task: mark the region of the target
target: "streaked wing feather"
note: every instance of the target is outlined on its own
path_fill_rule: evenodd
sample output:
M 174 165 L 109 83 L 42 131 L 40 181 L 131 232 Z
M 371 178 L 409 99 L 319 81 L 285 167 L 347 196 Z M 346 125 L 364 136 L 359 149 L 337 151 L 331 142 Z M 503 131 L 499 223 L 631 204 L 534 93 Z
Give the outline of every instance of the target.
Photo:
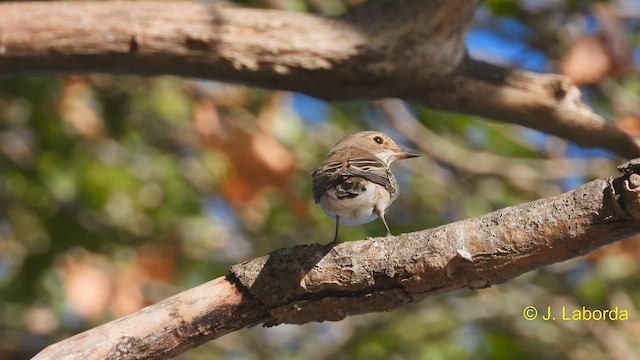
M 350 176 L 355 176 L 362 177 L 370 181 L 385 187 L 389 191 L 393 194 L 397 191 L 396 181 L 394 176 L 386 165 L 380 160 L 376 158 L 366 157 L 355 157 L 348 160 L 349 165 L 347 170 Z
M 343 166 L 342 162 L 338 161 L 326 163 L 312 173 L 312 177 L 313 195 L 315 203 L 319 203 L 321 196 L 330 188 L 347 179 L 339 173 Z

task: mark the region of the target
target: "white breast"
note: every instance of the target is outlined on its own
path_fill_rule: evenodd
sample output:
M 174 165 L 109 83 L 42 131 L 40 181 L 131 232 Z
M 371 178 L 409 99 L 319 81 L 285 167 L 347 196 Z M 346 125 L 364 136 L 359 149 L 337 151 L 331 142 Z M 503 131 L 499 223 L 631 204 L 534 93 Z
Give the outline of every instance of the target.
M 382 186 L 369 182 L 366 186 L 366 191 L 353 198 L 345 199 L 337 199 L 334 188 L 328 189 L 326 194 L 321 198 L 320 203 L 325 213 L 334 219 L 338 216 L 340 217 L 340 224 L 351 225 L 357 225 L 370 222 L 378 217 L 374 211 L 374 206 L 378 205 L 381 209 L 385 210 L 389 205 L 389 194 Z

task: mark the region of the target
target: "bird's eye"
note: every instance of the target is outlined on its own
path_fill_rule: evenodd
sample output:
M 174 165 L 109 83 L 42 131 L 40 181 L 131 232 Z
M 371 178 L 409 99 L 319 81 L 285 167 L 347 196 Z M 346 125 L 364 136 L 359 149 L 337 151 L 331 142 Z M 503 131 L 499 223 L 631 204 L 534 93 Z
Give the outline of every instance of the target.
M 378 136 L 377 136 L 373 138 L 374 141 L 379 144 L 383 144 L 384 141 L 382 137 Z

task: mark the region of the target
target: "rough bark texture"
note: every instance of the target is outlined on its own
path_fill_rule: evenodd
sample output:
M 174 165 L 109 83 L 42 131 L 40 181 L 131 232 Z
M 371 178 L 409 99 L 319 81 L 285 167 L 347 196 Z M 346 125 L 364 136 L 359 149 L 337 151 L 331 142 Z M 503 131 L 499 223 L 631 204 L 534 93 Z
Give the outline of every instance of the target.
M 82 73 L 101 72 L 145 75 L 168 74 L 250 84 L 270 88 L 298 91 L 322 98 L 336 100 L 394 97 L 416 101 L 445 110 L 469 113 L 526 126 L 568 139 L 586 147 L 600 147 L 628 158 L 640 156 L 640 146 L 636 140 L 606 122 L 580 101 L 578 89 L 564 77 L 514 71 L 465 58 L 464 35 L 481 0 L 370 0 L 339 17 L 329 19 L 311 15 L 270 10 L 244 9 L 183 2 L 46 2 L 0 3 L 0 76 L 57 73 Z
M 308 245 L 274 251 L 270 254 L 233 266 L 229 275 L 189 290 L 128 316 L 80 334 L 46 348 L 34 359 L 155 359 L 169 357 L 234 330 L 260 323 L 271 325 L 282 323 L 300 324 L 312 321 L 339 320 L 349 315 L 378 311 L 388 311 L 406 303 L 419 301 L 430 295 L 467 288 L 481 288 L 506 281 L 528 271 L 584 254 L 595 248 L 637 233 L 640 229 L 640 160 L 621 167 L 624 174 L 616 178 L 599 179 L 565 194 L 503 209 L 483 216 L 454 223 L 432 229 L 385 238 L 376 238 L 336 245 Z

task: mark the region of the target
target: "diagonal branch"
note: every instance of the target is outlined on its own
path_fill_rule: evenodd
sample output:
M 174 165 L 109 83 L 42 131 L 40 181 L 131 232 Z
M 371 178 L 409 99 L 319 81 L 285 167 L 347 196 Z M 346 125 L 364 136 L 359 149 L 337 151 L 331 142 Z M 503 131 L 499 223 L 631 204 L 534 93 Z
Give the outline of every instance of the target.
M 441 109 L 478 115 L 528 127 L 572 141 L 584 147 L 600 147 L 629 158 L 636 157 L 640 142 L 635 138 L 625 133 L 598 115 L 588 106 L 582 102 L 580 90 L 566 77 L 558 75 L 533 73 L 524 71 L 510 70 L 498 66 L 467 59 L 459 71 L 452 79 L 450 89 L 431 93 L 427 96 L 419 99 L 423 104 Z
M 476 218 L 461 221 L 436 228 L 392 237 L 370 239 L 336 245 L 308 245 L 276 250 L 270 254 L 233 266 L 229 275 L 181 293 L 126 317 L 113 321 L 50 346 L 33 359 L 156 359 L 174 355 L 235 330 L 261 323 L 272 325 L 283 323 L 301 324 L 312 321 L 339 320 L 352 314 L 391 310 L 405 303 L 420 301 L 430 295 L 467 288 L 482 288 L 506 281 L 528 271 L 584 254 L 598 247 L 640 232 L 640 159 L 620 168 L 625 172 L 620 177 L 595 180 L 565 194 L 507 208 Z
M 635 139 L 608 123 L 580 101 L 578 89 L 564 77 L 513 71 L 465 58 L 464 35 L 481 0 L 369 0 L 340 17 L 329 18 L 283 11 L 248 9 L 183 2 L 38 2 L 0 3 L 0 77 L 55 73 L 86 73 L 101 72 L 143 75 L 170 74 L 248 84 L 264 87 L 301 92 L 329 100 L 396 98 L 416 101 L 445 110 L 477 115 L 534 128 L 575 142 L 586 147 L 600 147 L 627 158 L 640 156 L 640 146 Z

